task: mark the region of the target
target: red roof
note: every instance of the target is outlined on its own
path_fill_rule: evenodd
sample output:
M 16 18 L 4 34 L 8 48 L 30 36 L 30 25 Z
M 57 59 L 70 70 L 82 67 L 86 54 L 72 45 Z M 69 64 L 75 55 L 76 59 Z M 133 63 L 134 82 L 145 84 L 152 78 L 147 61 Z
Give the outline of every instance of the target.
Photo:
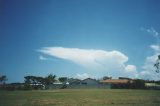
M 101 83 L 112 84 L 124 84 L 128 83 L 129 80 L 125 79 L 106 79 L 108 80 L 104 80 L 100 81 Z

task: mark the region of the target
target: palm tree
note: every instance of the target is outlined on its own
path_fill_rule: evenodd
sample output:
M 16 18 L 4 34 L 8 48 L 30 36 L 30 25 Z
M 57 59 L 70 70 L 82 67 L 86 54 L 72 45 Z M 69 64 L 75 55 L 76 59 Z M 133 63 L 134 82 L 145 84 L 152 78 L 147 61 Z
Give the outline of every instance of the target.
M 67 77 L 59 77 L 59 79 L 58 80 L 63 83 L 66 83 L 67 79 Z
M 4 83 L 8 80 L 7 79 L 6 75 L 2 75 L 1 77 L 0 75 L 0 83 L 6 84 Z
M 158 55 L 158 59 L 157 59 L 155 64 L 154 65 L 155 69 L 156 67 L 156 72 L 159 73 L 160 71 L 160 55 Z
M 45 84 L 47 85 L 51 84 L 56 81 L 55 77 L 56 79 L 56 75 L 49 74 L 46 78 L 45 76 Z

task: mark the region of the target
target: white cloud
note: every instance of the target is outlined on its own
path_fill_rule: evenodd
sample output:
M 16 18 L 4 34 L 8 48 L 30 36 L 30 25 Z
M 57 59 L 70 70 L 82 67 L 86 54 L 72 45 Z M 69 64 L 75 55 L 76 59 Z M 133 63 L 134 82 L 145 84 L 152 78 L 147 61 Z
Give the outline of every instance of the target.
M 47 60 L 49 59 L 41 55 L 39 57 L 40 60 Z
M 140 77 L 144 79 L 157 80 L 159 80 L 160 77 L 158 73 L 155 72 L 156 68 L 155 70 L 154 64 L 155 64 L 159 54 L 160 54 L 160 46 L 158 45 L 151 45 L 150 47 L 154 52 L 154 54 L 150 56 L 146 57 L 146 59 L 144 65 L 142 67 L 143 71 L 139 73 Z
M 149 56 L 146 57 L 144 64 L 142 67 L 143 71 L 140 72 L 139 75 L 141 78 L 146 79 L 155 80 L 159 80 L 160 76 L 160 74 L 156 73 L 155 70 L 156 70 L 154 66 L 154 63 L 155 65 L 157 58 L 158 60 L 158 55 L 160 55 L 160 44 L 159 46 L 160 42 L 160 39 L 159 32 L 158 32 L 152 27 L 148 29 L 144 28 L 141 28 L 141 30 L 145 31 L 151 35 L 155 38 L 156 38 L 157 42 L 157 44 L 155 45 L 150 45 L 150 48 L 154 51 L 153 55 Z
M 132 65 L 127 65 L 125 68 L 125 70 L 128 75 L 128 77 L 133 78 L 138 78 L 139 77 L 136 66 Z
M 160 52 L 160 46 L 158 45 L 151 45 L 150 48 L 151 48 L 156 52 Z
M 157 38 L 159 35 L 159 34 L 153 27 L 146 29 L 148 28 L 141 27 L 141 30 L 144 31 L 145 31 L 151 35 Z
M 127 65 L 125 68 L 125 70 L 129 72 L 136 71 L 136 67 L 133 65 Z
M 91 76 L 89 74 L 85 73 L 81 74 L 76 74 L 75 78 L 80 79 L 82 80 L 87 78 L 91 78 Z
M 155 37 L 158 37 L 159 33 L 152 27 L 150 29 L 146 29 L 146 31 Z
M 94 68 L 96 67 L 100 68 L 101 66 L 101 68 L 105 67 L 106 69 L 106 64 L 108 68 L 112 65 L 118 66 L 122 66 L 124 63 L 128 61 L 128 57 L 121 53 L 122 52 L 117 51 L 113 51 L 109 52 L 102 50 L 95 50 L 91 49 L 87 50 L 88 49 L 69 48 L 57 47 L 46 47 L 39 51 L 45 54 L 59 58 L 68 60 L 73 61 L 73 62 L 85 67 L 91 68 L 94 67 Z
M 157 41 L 157 45 L 158 44 L 160 43 L 160 37 L 159 34 L 160 36 L 159 32 L 157 32 L 153 27 L 146 29 L 148 28 L 143 28 L 142 26 L 141 30 L 146 32 L 153 36 Z
M 103 73 L 113 76 L 117 77 L 120 76 L 126 76 L 135 77 L 137 72 L 136 70 L 136 66 L 132 65 L 126 65 L 127 60 L 128 62 L 128 57 L 122 53 L 118 51 L 106 51 L 102 50 L 86 49 L 72 48 L 54 47 L 45 47 L 40 50 L 38 50 L 42 53 L 55 57 L 60 58 L 62 59 L 71 61 L 79 65 L 89 69 L 92 70 L 97 70 L 102 72 Z

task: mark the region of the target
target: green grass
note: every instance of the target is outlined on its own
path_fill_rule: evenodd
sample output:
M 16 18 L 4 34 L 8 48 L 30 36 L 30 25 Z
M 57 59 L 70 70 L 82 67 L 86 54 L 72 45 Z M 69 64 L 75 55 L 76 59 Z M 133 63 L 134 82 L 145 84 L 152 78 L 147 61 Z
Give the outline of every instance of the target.
M 128 90 L 110 89 L 65 89 L 61 90 L 52 90 L 32 91 L 0 91 L 0 106 L 160 106 L 160 91 L 148 90 Z

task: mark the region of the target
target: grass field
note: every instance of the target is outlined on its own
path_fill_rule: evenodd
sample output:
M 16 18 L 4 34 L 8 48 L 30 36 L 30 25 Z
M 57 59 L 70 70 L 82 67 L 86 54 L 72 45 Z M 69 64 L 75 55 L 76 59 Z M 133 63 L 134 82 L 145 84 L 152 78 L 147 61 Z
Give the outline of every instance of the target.
M 129 90 L 109 89 L 64 89 L 62 90 L 52 90 L 32 91 L 0 91 L 0 106 L 160 106 L 160 91 L 148 90 Z

